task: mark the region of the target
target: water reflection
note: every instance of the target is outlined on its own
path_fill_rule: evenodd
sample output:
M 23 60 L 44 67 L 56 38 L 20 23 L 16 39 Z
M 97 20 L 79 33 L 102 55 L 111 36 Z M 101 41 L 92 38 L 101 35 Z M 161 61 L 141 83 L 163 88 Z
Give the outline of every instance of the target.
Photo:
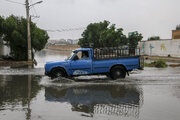
M 26 115 L 26 119 L 29 120 L 31 119 L 31 110 L 30 106 L 31 98 L 31 84 L 32 76 L 30 75 L 28 75 L 28 95 L 27 102 L 28 106 Z
M 47 101 L 56 102 L 67 102 L 71 104 L 72 106 L 71 110 L 83 113 L 80 115 L 88 117 L 93 117 L 95 113 L 96 114 L 117 115 L 127 117 L 133 117 L 138 118 L 139 116 L 139 110 L 142 105 L 143 101 L 143 98 L 142 91 L 138 86 L 134 85 L 82 85 L 84 86 L 64 87 L 46 87 L 45 90 L 45 98 Z
M 26 119 L 29 120 L 31 119 L 31 108 L 30 110 L 31 101 L 37 94 L 40 89 L 41 91 L 41 86 L 38 85 L 38 80 L 42 77 L 38 76 L 25 75 L 19 76 L 8 76 L 0 75 L 0 111 L 6 110 L 15 111 L 27 111 L 25 112 L 26 116 Z

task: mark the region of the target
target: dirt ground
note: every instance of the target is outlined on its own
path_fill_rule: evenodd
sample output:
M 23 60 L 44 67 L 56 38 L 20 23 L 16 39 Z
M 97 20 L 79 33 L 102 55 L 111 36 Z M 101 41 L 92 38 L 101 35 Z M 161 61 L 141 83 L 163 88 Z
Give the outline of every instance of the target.
M 168 62 L 179 63 L 180 65 L 180 58 L 178 57 L 171 57 L 157 56 L 144 56 L 144 59 L 147 60 L 153 60 L 162 59 L 167 61 Z

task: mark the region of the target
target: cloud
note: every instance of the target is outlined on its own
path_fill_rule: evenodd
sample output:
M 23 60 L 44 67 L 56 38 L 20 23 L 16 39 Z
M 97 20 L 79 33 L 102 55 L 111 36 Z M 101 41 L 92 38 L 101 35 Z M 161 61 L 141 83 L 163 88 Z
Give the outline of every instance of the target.
M 102 21 L 107 20 L 114 24 L 118 27 L 124 28 L 124 32 L 126 33 L 137 30 L 143 34 L 145 39 L 153 35 L 158 35 L 162 38 L 171 38 L 171 30 L 175 28 L 177 24 L 179 24 L 180 17 L 179 13 L 180 9 L 179 4 L 180 6 L 180 0 L 43 0 L 43 4 L 36 5 L 34 6 L 37 12 L 40 17 L 39 19 L 35 19 L 32 21 L 36 22 L 39 27 L 46 29 L 66 29 L 73 28 L 86 27 L 90 23 Z M 7 16 L 13 14 L 20 16 L 25 16 L 25 7 L 20 5 L 13 4 L 2 1 L 0 5 L 0 11 L 1 15 Z M 50 34 L 52 38 L 79 38 L 82 32 L 83 31 L 71 31 L 73 32 L 51 33 Z M 31 13 L 35 14 L 32 8 Z M 20 2 L 24 2 L 24 0 L 19 0 Z M 35 2 L 35 0 L 32 1 Z

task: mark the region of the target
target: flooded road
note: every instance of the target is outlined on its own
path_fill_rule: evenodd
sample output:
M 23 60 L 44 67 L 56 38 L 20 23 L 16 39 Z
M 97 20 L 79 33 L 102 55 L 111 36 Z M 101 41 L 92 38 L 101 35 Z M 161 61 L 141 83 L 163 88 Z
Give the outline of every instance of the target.
M 126 120 L 179 120 L 180 116 L 179 112 L 180 110 L 180 68 L 167 68 L 163 69 L 153 68 L 147 68 L 143 71 L 134 71 L 124 79 L 118 80 L 110 80 L 104 76 L 88 76 L 76 77 L 71 80 L 69 79 L 59 79 L 51 80 L 46 76 L 44 76 L 44 70 L 43 68 L 45 61 L 61 60 L 66 58 L 69 53 L 50 51 L 42 51 L 35 56 L 39 64 L 34 69 L 20 68 L 0 67 L 0 120 L 72 120 L 70 119 L 77 120 L 117 120 L 121 119 Z

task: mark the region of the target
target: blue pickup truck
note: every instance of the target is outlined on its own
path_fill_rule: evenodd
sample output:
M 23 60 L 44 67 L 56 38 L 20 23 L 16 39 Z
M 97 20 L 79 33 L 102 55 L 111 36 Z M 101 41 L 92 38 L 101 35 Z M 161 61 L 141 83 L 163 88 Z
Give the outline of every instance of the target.
M 139 49 L 134 49 L 122 48 L 118 47 L 116 48 L 82 48 L 74 50 L 73 51 L 70 57 L 63 61 L 53 62 L 47 62 L 45 65 L 45 75 L 47 75 L 52 78 L 63 77 L 79 76 L 84 75 L 94 75 L 101 74 L 106 75 L 112 79 L 125 78 L 127 73 L 128 76 L 129 74 L 128 72 L 133 70 L 134 69 L 142 69 L 143 67 L 143 57 L 141 57 L 139 53 L 140 53 Z

